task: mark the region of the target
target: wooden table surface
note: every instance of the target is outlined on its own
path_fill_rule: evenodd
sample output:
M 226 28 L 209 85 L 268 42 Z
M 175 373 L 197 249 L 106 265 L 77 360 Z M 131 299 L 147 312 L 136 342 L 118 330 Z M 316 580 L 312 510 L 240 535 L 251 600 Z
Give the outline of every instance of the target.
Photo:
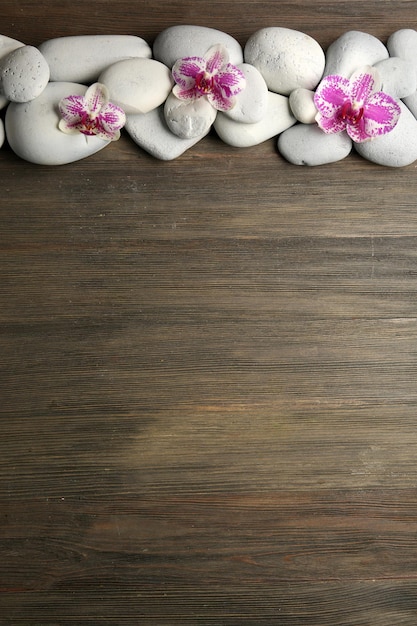
M 36 166 L 20 160 L 6 145 L 0 150 L 1 272 L 0 625 L 144 625 L 415 626 L 417 622 L 417 165 L 396 169 L 381 168 L 353 154 L 340 163 L 314 168 L 290 166 L 277 153 L 275 139 L 249 149 L 231 149 L 212 134 L 174 162 L 156 161 L 125 136 L 95 156 L 63 167 Z M 347 30 L 363 30 L 385 41 L 398 28 L 417 27 L 417 1 L 167 1 L 2 1 L 1 33 L 35 46 L 52 37 L 79 34 L 136 34 L 151 42 L 166 27 L 182 23 L 216 27 L 236 37 L 243 44 L 261 26 L 285 26 L 311 34 L 324 48 Z

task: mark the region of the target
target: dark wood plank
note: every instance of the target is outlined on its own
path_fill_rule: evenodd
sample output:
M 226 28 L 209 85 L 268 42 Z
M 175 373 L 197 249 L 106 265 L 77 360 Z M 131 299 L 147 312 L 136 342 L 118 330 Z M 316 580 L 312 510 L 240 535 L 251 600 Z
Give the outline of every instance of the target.
M 309 169 L 288 165 L 277 153 L 274 139 L 247 151 L 226 147 L 212 134 L 174 162 L 159 162 L 140 150 L 126 137 L 83 162 L 53 168 L 25 164 L 6 145 L 0 150 L 1 214 L 0 245 L 1 288 L 0 325 L 0 624 L 156 624 L 266 624 L 288 626 L 415 626 L 417 620 L 416 519 L 417 310 L 416 306 L 417 228 L 415 164 L 396 171 L 378 167 L 353 154 L 341 163 Z M 230 2 L 104 2 L 6 2 L 2 4 L 2 33 L 34 45 L 54 36 L 103 32 L 139 34 L 151 42 L 164 27 L 182 22 L 209 25 L 231 33 L 243 44 L 257 28 L 276 24 L 308 32 L 325 47 L 349 28 L 369 32 L 385 40 L 396 29 L 415 26 L 417 2 Z

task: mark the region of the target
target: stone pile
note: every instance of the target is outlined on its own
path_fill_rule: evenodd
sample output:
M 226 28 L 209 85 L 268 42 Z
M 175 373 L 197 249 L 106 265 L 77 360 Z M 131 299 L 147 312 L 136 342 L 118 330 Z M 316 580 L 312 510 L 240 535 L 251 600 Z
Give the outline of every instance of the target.
M 289 163 L 312 166 L 335 162 L 345 158 L 353 149 L 365 159 L 384 166 L 399 167 L 408 165 L 417 160 L 417 30 L 403 29 L 392 34 L 385 45 L 376 37 L 360 31 L 348 31 L 334 41 L 326 51 L 308 34 L 282 27 L 266 27 L 254 33 L 243 48 L 234 37 L 215 29 L 201 26 L 181 25 L 168 28 L 158 35 L 152 47 L 142 38 L 130 35 L 87 35 L 50 39 L 37 48 L 0 34 L 0 109 L 6 109 L 3 123 L 0 119 L 0 146 L 5 140 L 19 157 L 36 164 L 59 165 L 85 158 L 106 147 L 112 139 L 95 136 L 94 132 L 62 132 L 60 125 L 60 101 L 71 96 L 83 97 L 90 85 L 103 84 L 110 100 L 125 113 L 124 130 L 138 146 L 158 159 L 169 160 L 177 158 L 213 130 L 224 143 L 236 148 L 248 148 L 276 137 L 278 151 Z M 329 76 L 349 81 L 362 68 L 380 80 L 380 91 L 392 98 L 400 114 L 390 130 L 356 143 L 347 132 L 325 132 L 319 124 L 316 91 L 322 80 Z M 223 80 L 224 98 L 218 104 L 206 96 L 214 89 L 215 81 L 210 71 L 199 73 L 199 67 L 210 51 L 214 55 L 208 65 L 215 59 L 219 63 L 217 75 Z M 179 60 L 186 60 L 195 74 L 183 78 L 183 89 L 194 86 L 196 97 L 179 98 L 175 88 L 178 81 L 173 70 Z M 365 112 L 353 101 L 349 110 L 341 103 L 341 114 L 346 123 L 359 124 Z M 233 104 L 229 109 L 224 104 L 228 98 Z

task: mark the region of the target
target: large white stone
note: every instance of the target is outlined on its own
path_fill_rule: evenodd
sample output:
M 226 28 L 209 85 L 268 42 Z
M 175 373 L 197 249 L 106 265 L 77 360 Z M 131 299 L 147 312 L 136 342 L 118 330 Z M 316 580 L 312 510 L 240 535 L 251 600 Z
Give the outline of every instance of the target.
M 301 87 L 314 90 L 322 76 L 325 64 L 324 52 L 318 42 L 308 35 L 298 31 L 282 27 L 268 27 L 255 32 L 248 40 L 245 46 L 244 53 L 245 62 L 255 66 L 260 71 L 266 82 L 270 91 L 285 95 L 289 95 L 294 89 Z
M 217 110 L 213 108 L 206 98 L 202 97 L 191 101 L 186 101 L 178 99 L 172 92 L 165 102 L 164 109 L 165 120 L 168 127 L 172 133 L 181 138 L 186 139 L 190 139 L 206 135 L 209 131 L 217 115 Z
M 104 148 L 109 142 L 94 136 L 87 136 L 80 133 L 74 134 L 66 134 L 58 128 L 59 119 L 58 106 L 60 100 L 70 95 L 84 95 L 87 89 L 84 85 L 70 83 L 56 82 L 49 83 L 40 96 L 28 103 L 10 103 L 6 111 L 5 126 L 7 139 L 13 151 L 23 159 L 40 165 L 59 165 L 73 162 L 89 156 Z
M 239 123 L 231 119 L 222 113 L 219 112 L 214 123 L 214 128 L 219 137 L 227 144 L 236 147 L 248 147 L 257 145 L 277 135 L 293 125 L 296 121 L 291 113 L 287 97 L 272 92 L 268 92 L 268 105 L 266 113 L 262 120 L 256 123 L 252 124 Z
M 21 46 L 12 51 L 0 60 L 0 88 L 2 93 L 8 101 L 19 102 L 28 102 L 39 96 L 45 88 L 48 83 L 50 74 L 48 65 L 44 57 L 36 47 L 30 46 Z
M 240 44 L 232 37 L 228 34 L 213 28 L 191 25 L 176 25 L 163 30 L 155 39 L 153 47 L 153 56 L 171 69 L 177 60 L 185 57 L 196 56 L 204 56 L 207 51 L 213 46 L 217 44 L 221 44 L 228 50 L 230 63 L 237 65 L 243 62 L 243 53 Z
M 2 146 L 5 140 L 5 133 L 3 120 L 0 119 L 0 147 Z
M 316 125 L 306 124 L 299 124 L 287 130 L 280 135 L 278 139 L 278 149 L 282 156 L 292 164 L 299 165 L 316 166 L 335 162 L 343 159 L 351 152 L 352 146 L 352 141 L 345 132 L 334 134 L 326 134 Z
M 331 44 L 327 50 L 326 55 L 326 63 L 324 71 L 324 76 L 336 74 L 349 78 L 355 71 L 363 66 L 369 65 L 371 66 L 389 57 L 388 50 L 380 40 L 370 34 L 359 31 L 347 31 Z
M 417 160 L 417 121 L 413 115 L 400 100 L 401 113 L 397 124 L 392 131 L 366 142 L 354 144 L 356 151 L 363 157 L 375 163 L 386 166 L 393 167 L 402 167 L 410 164 Z
M 268 99 L 268 88 L 262 74 L 253 66 L 246 63 L 238 64 L 238 67 L 243 73 L 246 79 L 246 85 L 244 89 L 235 96 L 235 105 L 228 111 L 224 112 L 225 115 L 238 122 L 245 123 L 255 123 L 261 120 L 266 114 Z
M 149 58 L 153 55 L 150 47 L 144 39 L 131 35 L 80 35 L 57 38 L 45 41 L 38 47 L 50 66 L 50 80 L 84 83 L 88 84 L 96 81 L 98 77 L 107 67 L 120 60 L 134 57 Z
M 109 91 L 111 101 L 123 108 L 126 114 L 146 113 L 159 106 L 165 101 L 174 83 L 171 73 L 167 66 L 155 60 L 146 58 L 133 58 L 117 62 L 106 69 L 98 78 L 98 82 L 105 84 Z
M 161 160 L 173 160 L 181 155 L 204 137 L 203 136 L 186 139 L 181 138 L 172 133 L 167 126 L 164 116 L 164 108 L 163 105 L 153 110 L 146 114 L 140 114 L 128 115 L 125 127 L 126 130 L 136 144 L 154 157 Z

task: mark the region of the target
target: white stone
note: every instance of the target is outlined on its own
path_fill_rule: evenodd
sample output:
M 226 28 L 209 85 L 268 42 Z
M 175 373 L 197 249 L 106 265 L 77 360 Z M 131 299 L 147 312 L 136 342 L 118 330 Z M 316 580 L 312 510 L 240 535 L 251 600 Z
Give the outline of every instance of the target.
M 0 88 L 2 93 L 8 101 L 17 102 L 28 102 L 39 96 L 45 88 L 49 80 L 49 67 L 43 56 L 36 47 L 30 46 L 22 46 L 12 51 L 0 60 Z
M 393 33 L 389 38 L 387 43 L 387 47 L 391 56 L 399 57 L 413 66 L 413 72 L 417 78 L 417 31 L 412 29 L 402 29 Z M 417 117 L 417 93 L 415 92 L 404 97 L 404 101 L 415 117 Z M 410 84 L 414 78 L 410 76 Z
M 389 55 L 387 49 L 381 41 L 372 35 L 359 31 L 347 31 L 331 44 L 327 50 L 326 55 L 326 64 L 324 72 L 324 76 L 334 74 L 341 75 L 348 78 L 360 67 L 368 65 L 372 66 L 380 61 L 387 59 Z
M 128 58 L 150 58 L 152 54 L 151 48 L 144 39 L 131 35 L 80 35 L 57 38 L 45 41 L 38 47 L 50 66 L 50 80 L 84 83 L 88 84 L 96 81 L 98 77 L 106 68 L 120 60 Z
M 70 95 L 84 95 L 87 89 L 84 85 L 70 83 L 56 82 L 49 83 L 40 96 L 28 103 L 10 103 L 6 112 L 5 122 L 6 136 L 12 150 L 23 159 L 40 165 L 59 165 L 73 162 L 89 156 L 104 148 L 109 142 L 94 136 L 87 136 L 80 133 L 74 134 L 66 134 L 58 128 L 59 119 L 58 106 L 60 100 Z
M 0 60 L 2 59 L 14 50 L 25 45 L 25 44 L 17 40 L 8 37 L 4 35 L 0 35 Z M 6 106 L 10 102 L 5 96 L 0 93 L 0 110 Z
M 165 101 L 174 83 L 170 70 L 163 64 L 152 59 L 144 58 L 133 58 L 117 62 L 106 69 L 98 78 L 98 82 L 105 84 L 109 91 L 110 101 L 120 106 L 127 114 L 146 113 L 159 106 Z
M 203 136 L 208 133 L 217 115 L 217 110 L 203 97 L 190 101 L 179 100 L 172 92 L 165 102 L 164 109 L 165 120 L 169 130 L 177 136 L 184 139 L 190 139 Z
M 262 120 L 254 124 L 246 124 L 237 122 L 231 119 L 222 113 L 219 112 L 214 123 L 214 128 L 219 137 L 227 144 L 236 147 L 248 147 L 257 145 L 277 135 L 293 125 L 296 121 L 291 113 L 287 97 L 269 91 L 268 96 L 268 105 L 266 113 Z
M 288 95 L 295 89 L 301 87 L 312 89 L 316 87 L 323 73 L 325 62 L 324 52 L 318 42 L 308 35 L 298 31 L 282 27 L 267 27 L 256 32 L 248 39 L 244 51 L 245 62 L 255 66 L 260 71 L 268 86 L 269 90 L 284 95 Z
M 5 138 L 5 133 L 3 120 L 0 119 L 0 147 L 4 144 Z
M 255 123 L 261 120 L 266 114 L 268 99 L 268 88 L 264 79 L 261 74 L 254 66 L 244 63 L 238 65 L 238 67 L 243 73 L 246 79 L 246 85 L 244 89 L 235 96 L 235 104 L 229 111 L 223 112 L 229 118 L 242 123 Z
M 153 47 L 153 54 L 154 58 L 165 64 L 171 69 L 177 60 L 185 57 L 196 56 L 203 57 L 211 47 L 217 44 L 221 44 L 228 50 L 230 63 L 237 65 L 243 62 L 243 53 L 240 44 L 232 37 L 226 33 L 209 27 L 190 25 L 176 25 L 163 30 L 155 39 Z
M 366 142 L 354 144 L 356 151 L 363 157 L 377 164 L 392 167 L 401 167 L 406 166 L 414 162 L 417 158 L 417 120 L 403 103 L 399 101 L 401 108 L 401 114 L 396 126 L 389 133 L 385 134 Z
M 404 98 L 414 93 L 417 88 L 417 75 L 411 62 L 398 57 L 391 57 L 374 65 L 378 71 L 382 82 L 381 90 L 395 98 Z
M 300 122 L 304 124 L 311 124 L 315 122 L 315 118 L 317 111 L 314 101 L 314 92 L 304 88 L 298 88 L 291 92 L 289 99 L 289 104 L 294 117 Z
M 351 151 L 353 142 L 345 132 L 334 134 L 326 134 L 316 125 L 311 125 L 299 124 L 287 130 L 281 134 L 278 140 L 278 149 L 282 156 L 292 164 L 299 165 L 317 166 L 335 162 L 344 159 Z
M 387 46 L 390 56 L 395 57 L 399 57 L 405 60 L 411 61 L 414 65 L 415 69 L 417 69 L 417 31 L 413 29 L 400 29 L 392 34 L 388 39 Z
M 128 133 L 136 144 L 154 157 L 161 160 L 173 160 L 181 155 L 203 138 L 202 136 L 189 139 L 182 139 L 173 134 L 167 127 L 164 116 L 164 108 L 162 105 L 158 108 L 153 110 L 146 114 L 142 114 L 128 115 L 125 128 Z
M 408 96 L 403 99 L 404 102 L 408 108 L 417 119 L 417 91 L 412 94 L 412 95 Z

